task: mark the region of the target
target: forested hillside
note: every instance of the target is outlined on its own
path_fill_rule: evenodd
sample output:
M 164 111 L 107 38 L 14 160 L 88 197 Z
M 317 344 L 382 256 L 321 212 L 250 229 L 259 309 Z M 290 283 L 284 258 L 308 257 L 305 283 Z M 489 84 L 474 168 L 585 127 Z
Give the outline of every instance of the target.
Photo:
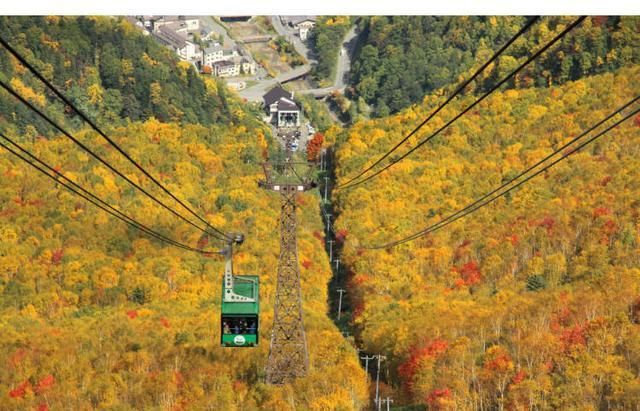
M 509 179 L 640 94 L 640 67 L 636 66 L 551 87 L 508 90 L 493 95 L 421 149 L 369 183 L 335 193 L 336 229 L 345 239 L 341 261 L 348 266 L 353 321 L 364 351 L 388 355 L 394 404 L 420 404 L 431 409 L 636 409 L 640 400 L 640 118 L 635 117 L 505 197 L 455 223 L 419 239 L 388 250 L 371 250 L 363 248 L 401 238 L 442 219 Z M 359 122 L 347 130 L 329 129 L 328 138 L 336 140 L 337 185 L 392 147 L 443 100 L 440 96 L 428 96 L 422 104 L 385 119 Z M 468 95 L 448 106 L 419 133 L 423 138 L 474 100 Z
M 169 121 L 209 125 L 218 122 L 229 122 L 232 118 L 226 103 L 225 90 L 221 88 L 215 93 L 209 92 L 205 83 L 192 66 L 185 62 L 180 64 L 174 53 L 158 44 L 155 40 L 143 35 L 127 21 L 121 18 L 95 17 L 0 17 L 0 34 L 6 38 L 41 71 L 87 112 L 97 119 L 118 124 L 155 117 L 162 121 Z M 54 99 L 48 99 L 50 93 L 43 93 L 44 88 L 36 79 L 28 75 L 21 77 L 22 71 L 11 63 L 3 48 L 0 52 L 0 72 L 8 78 L 13 78 L 13 86 L 27 93 L 43 94 L 39 103 L 49 102 L 49 111 L 60 115 L 64 114 L 64 107 Z M 0 112 L 16 111 L 21 114 L 27 112 L 11 99 L 0 97 Z M 17 124 L 26 125 L 23 120 L 19 120 Z
M 301 196 L 298 233 L 302 276 L 303 310 L 310 356 L 310 374 L 290 385 L 274 386 L 263 384 L 273 313 L 279 240 L 277 226 L 281 199 L 257 187 L 269 135 L 264 126 L 233 97 L 222 98 L 225 92 L 218 83 L 204 84 L 191 69 L 187 69 L 121 21 L 104 18 L 46 18 L 30 26 L 31 17 L 2 19 L 3 36 L 11 42 L 29 41 L 33 46 L 19 48 L 50 78 L 91 114 L 113 139 L 180 198 L 188 202 L 215 227 L 246 234 L 246 243 L 235 250 L 234 268 L 237 273 L 261 275 L 261 344 L 255 349 L 224 349 L 220 347 L 220 299 L 223 264 L 221 256 L 209 258 L 162 244 L 116 220 L 35 171 L 0 148 L 0 378 L 0 410 L 172 409 L 225 410 L 361 409 L 367 402 L 366 378 L 357 361 L 356 352 L 327 317 L 327 283 L 331 275 L 328 262 L 317 236 L 322 230 L 314 192 Z M 216 251 L 222 245 L 205 237 L 133 189 L 65 137 L 46 127 L 2 92 L 2 131 L 71 179 L 160 233 L 195 247 Z M 102 140 L 57 103 L 17 61 L 2 53 L 2 78 L 62 123 L 74 126 L 76 136 L 132 179 L 173 206 L 178 206 Z M 103 106 L 105 99 L 91 102 L 92 90 L 104 98 L 109 93 L 134 96 L 141 108 L 138 118 Z M 112 77 L 113 83 L 107 83 L 103 66 L 87 53 L 99 55 L 110 48 L 121 68 L 130 64 L 130 77 Z M 164 116 L 162 108 L 145 99 L 154 88 L 154 83 L 176 95 L 160 102 L 184 111 L 184 116 Z M 190 105 L 192 91 L 203 90 L 207 99 Z M 30 25 L 23 35 L 12 31 Z M 133 49 L 143 54 L 133 59 Z M 113 28 L 121 34 L 105 34 Z
M 318 62 L 313 68 L 313 75 L 316 80 L 332 82 L 335 76 L 335 72 L 340 50 L 344 36 L 349 30 L 351 23 L 351 19 L 346 16 L 322 16 L 318 20 L 316 25 L 312 31 L 310 40 Z
M 468 77 L 471 69 L 480 65 L 522 27 L 526 21 L 524 17 L 392 16 L 376 16 L 361 20 L 362 44 L 353 64 L 351 78 L 353 99 L 361 98 L 374 108 L 373 116 L 385 116 L 421 101 L 424 95 L 458 82 L 461 76 Z M 549 54 L 538 60 L 536 65 L 525 70 L 509 85 L 513 88 L 539 87 L 559 84 L 593 74 L 608 72 L 629 64 L 640 62 L 640 20 L 637 16 L 623 17 L 591 17 Z M 546 17 L 521 39 L 515 42 L 486 73 L 476 89 L 483 90 L 521 63 L 528 55 L 561 31 L 574 18 L 568 17 Z

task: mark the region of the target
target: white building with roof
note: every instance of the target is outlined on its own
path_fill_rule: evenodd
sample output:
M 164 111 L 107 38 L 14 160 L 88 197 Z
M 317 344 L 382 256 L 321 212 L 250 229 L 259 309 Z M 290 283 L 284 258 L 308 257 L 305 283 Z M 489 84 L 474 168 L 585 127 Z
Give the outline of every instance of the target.
M 213 74 L 218 77 L 231 77 L 240 75 L 241 65 L 232 61 L 224 60 L 213 64 Z
M 300 126 L 301 108 L 294 100 L 294 93 L 286 91 L 285 89 L 280 86 L 276 86 L 264 95 L 263 98 L 266 112 L 270 117 L 270 122 L 273 122 L 275 116 L 275 123 L 279 128 L 286 127 L 296 127 Z
M 162 27 L 168 25 L 173 25 L 181 28 L 180 29 L 190 33 L 196 32 L 199 30 L 200 26 L 199 18 L 196 16 L 161 16 L 151 17 L 149 21 L 151 21 L 153 26 L 154 31 L 158 30 Z
M 188 39 L 186 34 L 181 32 L 177 32 L 170 26 L 165 25 L 158 28 L 158 30 L 153 33 L 154 37 L 162 44 L 171 49 L 174 50 L 179 57 L 184 60 L 191 60 L 198 59 L 200 54 L 199 47 L 194 43 Z
M 288 24 L 292 27 L 298 30 L 298 35 L 302 41 L 307 40 L 310 30 L 314 28 L 317 20 L 316 16 L 290 16 L 288 19 Z
M 215 44 L 203 50 L 203 64 L 212 67 L 214 63 L 224 60 L 224 56 L 223 49 L 222 45 L 219 43 L 215 43 Z

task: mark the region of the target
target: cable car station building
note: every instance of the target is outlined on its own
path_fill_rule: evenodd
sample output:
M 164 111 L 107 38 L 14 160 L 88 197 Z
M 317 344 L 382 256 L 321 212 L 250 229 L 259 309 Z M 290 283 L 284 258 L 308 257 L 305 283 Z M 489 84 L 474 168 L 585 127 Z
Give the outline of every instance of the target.
M 294 93 L 286 91 L 285 89 L 280 86 L 276 86 L 263 96 L 265 111 L 268 116 L 268 123 L 276 125 L 278 128 L 299 127 L 300 125 L 301 108 L 294 100 Z

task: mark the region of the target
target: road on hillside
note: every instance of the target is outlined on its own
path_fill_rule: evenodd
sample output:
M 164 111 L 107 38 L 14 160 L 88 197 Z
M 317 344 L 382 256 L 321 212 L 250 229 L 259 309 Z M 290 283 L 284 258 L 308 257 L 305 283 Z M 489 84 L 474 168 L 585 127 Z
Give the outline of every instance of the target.
M 317 98 L 322 98 L 327 96 L 336 91 L 344 92 L 344 90 L 348 81 L 348 77 L 350 72 L 352 59 L 358 44 L 360 37 L 358 36 L 357 27 L 354 25 L 345 36 L 338 58 L 336 70 L 336 76 L 333 85 L 329 87 L 303 90 L 298 93 L 311 95 Z
M 285 37 L 286 40 L 293 44 L 295 50 L 299 54 L 305 58 L 310 64 L 317 63 L 317 61 L 313 59 L 312 54 L 310 50 L 307 46 L 299 37 L 296 32 L 296 30 L 284 24 L 283 25 L 282 16 L 271 16 L 271 22 L 274 28 L 279 35 Z
M 201 19 L 201 24 L 215 33 L 219 36 L 223 35 L 223 47 L 226 49 L 237 49 L 241 50 L 242 54 L 255 63 L 252 55 L 243 45 L 238 43 L 231 37 L 229 35 L 226 28 L 216 19 L 210 16 L 203 16 Z M 257 65 L 256 78 L 264 78 L 267 74 L 266 70 L 259 65 Z M 219 39 L 211 39 L 216 41 Z
M 322 88 L 312 89 L 297 91 L 297 93 L 313 95 L 316 98 L 322 98 L 327 96 L 336 91 L 343 92 L 347 83 L 351 65 L 352 58 L 360 38 L 358 35 L 357 27 L 354 25 L 345 36 L 338 58 L 336 70 L 336 75 L 333 86 Z M 305 64 L 294 69 L 275 78 L 261 80 L 256 84 L 244 90 L 240 91 L 240 96 L 250 101 L 258 102 L 262 100 L 262 96 L 273 87 L 278 84 L 284 83 L 308 73 L 311 69 L 311 64 Z M 272 16 L 272 22 L 274 27 L 277 32 L 282 35 L 287 35 L 289 32 L 288 28 L 283 25 L 279 16 Z M 299 53 L 308 56 L 310 52 L 297 36 L 291 34 L 294 46 Z
M 354 25 L 345 36 L 339 55 L 337 65 L 336 75 L 334 83 L 334 88 L 337 90 L 343 90 L 347 83 L 348 77 L 351 67 L 351 61 L 356 48 L 359 37 L 357 35 L 357 26 Z
M 265 79 L 250 87 L 239 92 L 240 96 L 250 101 L 262 101 L 262 96 L 273 87 L 277 85 L 305 75 L 310 71 L 311 67 L 308 63 L 305 65 L 299 66 L 288 72 L 282 74 L 275 78 Z

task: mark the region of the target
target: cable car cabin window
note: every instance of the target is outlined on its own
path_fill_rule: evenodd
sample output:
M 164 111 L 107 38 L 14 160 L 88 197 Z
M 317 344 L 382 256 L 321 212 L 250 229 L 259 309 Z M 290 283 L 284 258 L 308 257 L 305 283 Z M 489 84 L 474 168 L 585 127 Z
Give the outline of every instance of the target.
M 256 346 L 258 342 L 258 316 L 224 316 L 223 314 L 221 322 L 221 335 L 222 345 L 228 347 L 247 347 Z
M 257 317 L 223 317 L 222 322 L 223 334 L 227 335 L 232 334 L 251 334 L 255 335 L 257 332 Z

